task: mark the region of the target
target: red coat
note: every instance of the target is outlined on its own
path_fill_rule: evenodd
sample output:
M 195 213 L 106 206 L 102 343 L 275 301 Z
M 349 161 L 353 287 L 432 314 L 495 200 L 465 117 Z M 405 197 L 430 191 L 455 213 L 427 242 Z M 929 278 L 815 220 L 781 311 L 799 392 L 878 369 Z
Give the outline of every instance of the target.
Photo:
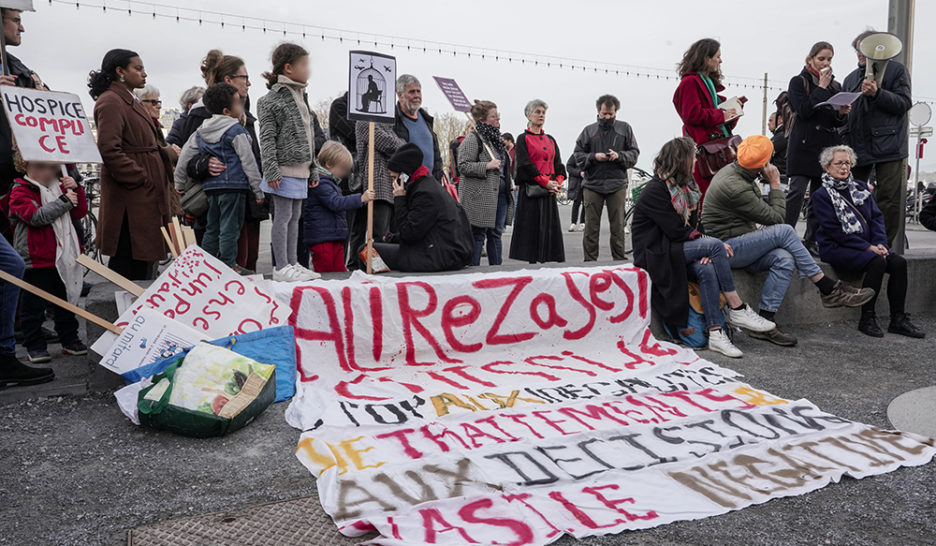
M 697 73 L 689 72 L 684 75 L 674 94 L 673 101 L 675 108 L 683 123 L 683 135 L 691 137 L 698 145 L 723 136 L 719 126 L 724 123 L 724 111 L 716 107 L 705 84 Z M 694 173 L 696 181 L 704 194 L 711 180 L 701 176 L 697 168 Z M 738 117 L 727 123 L 728 129 L 733 129 L 737 123 Z M 717 84 L 715 88 L 717 93 L 723 91 L 724 87 Z M 726 100 L 722 96 L 718 95 L 721 101 Z
M 16 179 L 9 195 L 9 214 L 14 232 L 14 248 L 24 260 L 27 268 L 55 267 L 57 243 L 55 234 L 51 223 L 60 216 L 60 211 L 67 211 L 73 221 L 82 218 L 89 212 L 83 187 L 79 186 L 75 189 L 78 196 L 78 205 L 72 208 L 71 203 L 63 200 L 42 205 L 39 189 L 26 180 Z M 61 187 L 63 194 L 67 191 Z

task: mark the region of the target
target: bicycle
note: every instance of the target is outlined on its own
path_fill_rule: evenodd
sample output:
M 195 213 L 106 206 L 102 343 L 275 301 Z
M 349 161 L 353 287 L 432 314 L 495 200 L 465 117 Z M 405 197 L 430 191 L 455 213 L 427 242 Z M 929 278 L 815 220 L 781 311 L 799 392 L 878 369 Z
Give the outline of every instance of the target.
M 625 204 L 626 210 L 624 219 L 626 233 L 630 231 L 630 226 L 634 212 L 636 203 L 642 190 L 649 181 L 653 178 L 651 174 L 634 166 L 631 170 L 631 177 L 628 183 L 629 190 L 628 198 Z
M 81 183 L 85 193 L 88 206 L 88 213 L 78 222 L 81 230 L 81 241 L 84 253 L 96 261 L 103 264 L 103 258 L 96 244 L 97 224 L 97 219 L 93 211 L 99 208 L 100 204 L 100 179 L 96 176 L 88 176 L 83 179 Z M 86 270 L 86 274 L 91 270 Z

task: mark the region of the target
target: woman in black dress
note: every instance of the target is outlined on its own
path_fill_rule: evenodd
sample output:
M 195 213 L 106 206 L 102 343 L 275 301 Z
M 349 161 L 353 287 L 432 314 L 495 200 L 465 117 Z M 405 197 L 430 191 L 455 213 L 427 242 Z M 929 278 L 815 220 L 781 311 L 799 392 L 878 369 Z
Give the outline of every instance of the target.
M 525 114 L 529 121 L 527 130 L 517 139 L 515 150 L 516 172 L 516 183 L 519 189 L 517 211 L 509 254 L 509 258 L 532 263 L 565 262 L 564 248 L 556 195 L 566 175 L 556 141 L 553 137 L 544 133 L 543 128 L 548 106 L 542 100 L 534 99 L 525 106 Z

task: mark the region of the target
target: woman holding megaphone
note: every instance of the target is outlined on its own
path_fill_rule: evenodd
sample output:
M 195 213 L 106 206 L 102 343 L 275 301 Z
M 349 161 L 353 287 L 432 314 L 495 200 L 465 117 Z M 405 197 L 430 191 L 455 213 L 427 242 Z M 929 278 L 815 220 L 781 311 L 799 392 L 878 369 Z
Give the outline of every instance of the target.
M 823 149 L 842 143 L 837 129 L 845 124 L 851 107 L 847 105 L 838 109 L 828 106 L 818 106 L 841 91 L 841 85 L 835 80 L 831 64 L 834 53 L 833 45 L 823 41 L 814 44 L 810 50 L 801 73 L 790 80 L 788 90 L 790 107 L 793 113 L 793 119 L 785 120 L 788 139 L 787 158 L 787 173 L 790 182 L 786 208 L 786 223 L 795 228 L 797 223 L 807 187 L 811 193 L 816 191 L 821 184 L 822 169 L 819 163 L 819 155 Z M 806 219 L 807 225 L 803 243 L 816 256 L 816 222 L 810 204 L 807 208 Z

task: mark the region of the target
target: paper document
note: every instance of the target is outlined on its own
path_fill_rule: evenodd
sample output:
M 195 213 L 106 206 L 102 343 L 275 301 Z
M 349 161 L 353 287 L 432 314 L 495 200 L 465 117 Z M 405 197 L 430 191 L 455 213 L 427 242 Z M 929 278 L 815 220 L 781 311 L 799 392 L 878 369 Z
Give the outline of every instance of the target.
M 816 105 L 816 107 L 826 106 L 830 106 L 836 109 L 839 109 L 854 102 L 861 94 L 860 92 L 839 92 L 833 96 L 827 101 L 822 102 Z
M 737 117 L 744 115 L 743 109 L 743 105 L 737 96 L 735 96 L 719 104 L 717 108 L 725 110 L 734 109 L 737 113 Z

